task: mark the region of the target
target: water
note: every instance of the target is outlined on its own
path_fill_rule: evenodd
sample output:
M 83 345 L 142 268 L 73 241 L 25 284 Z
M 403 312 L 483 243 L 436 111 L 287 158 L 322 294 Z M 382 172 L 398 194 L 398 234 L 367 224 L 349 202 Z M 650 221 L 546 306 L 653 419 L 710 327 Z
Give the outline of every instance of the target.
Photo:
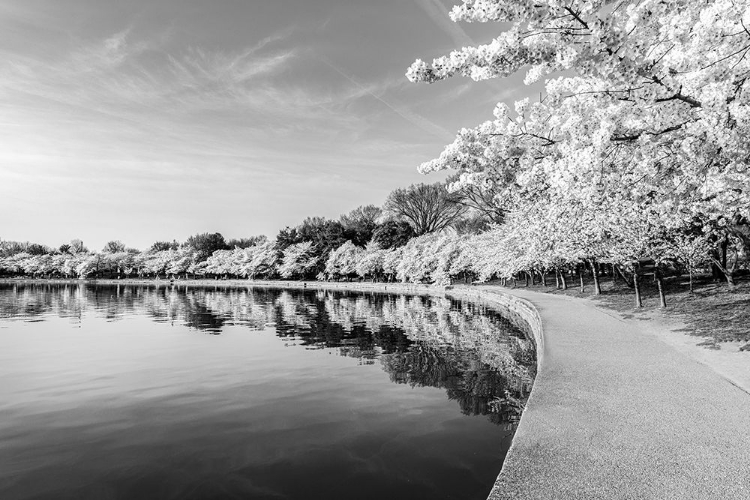
M 435 298 L 287 290 L 69 285 L 0 285 L 0 499 L 400 499 L 484 499 L 488 495 L 512 438 L 516 399 L 523 399 L 529 390 L 534 364 L 532 342 L 506 320 L 482 306 Z

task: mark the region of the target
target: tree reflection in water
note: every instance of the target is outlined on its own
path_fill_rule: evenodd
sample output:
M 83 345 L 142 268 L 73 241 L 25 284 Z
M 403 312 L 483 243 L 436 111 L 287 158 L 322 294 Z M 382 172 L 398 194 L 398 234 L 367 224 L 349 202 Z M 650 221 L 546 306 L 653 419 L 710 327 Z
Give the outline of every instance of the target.
M 256 330 L 268 329 L 272 324 L 278 336 L 311 349 L 337 349 L 341 355 L 355 358 L 366 364 L 380 363 L 394 383 L 443 388 L 451 400 L 457 401 L 462 412 L 469 415 L 488 415 L 493 422 L 503 424 L 517 420 L 531 387 L 535 371 L 535 349 L 528 328 L 518 321 L 511 321 L 483 305 L 443 298 L 387 294 L 255 288 L 191 287 L 187 286 L 0 284 L 0 309 L 3 317 L 32 321 L 44 320 L 44 315 L 55 315 L 79 321 L 84 311 L 115 321 L 129 315 L 146 315 L 159 322 L 177 322 L 216 336 L 229 326 L 240 326 Z

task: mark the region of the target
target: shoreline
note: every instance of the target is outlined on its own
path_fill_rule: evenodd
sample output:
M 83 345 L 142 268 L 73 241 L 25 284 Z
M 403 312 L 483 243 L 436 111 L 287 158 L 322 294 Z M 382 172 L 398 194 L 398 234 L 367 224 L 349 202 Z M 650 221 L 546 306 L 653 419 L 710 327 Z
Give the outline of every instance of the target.
M 179 280 L 139 278 L 117 279 L 68 279 L 0 278 L 0 284 L 12 284 L 125 285 L 192 287 L 211 288 L 247 288 L 252 287 L 350 291 L 412 294 L 438 296 L 452 295 L 458 298 L 483 298 L 498 305 L 505 310 L 510 310 L 504 300 L 497 301 L 498 293 L 507 296 L 514 296 L 514 292 L 524 288 L 514 289 L 498 285 L 470 284 L 459 284 L 448 286 L 437 286 L 406 283 L 360 282 L 288 281 L 276 280 L 222 279 L 197 279 Z M 694 361 L 707 366 L 750 395 L 750 352 L 708 349 L 697 344 L 703 339 L 684 332 L 685 324 L 659 311 L 641 311 L 642 316 L 636 319 L 594 300 L 590 297 L 570 297 L 621 321 L 631 323 L 634 327 L 646 329 L 662 342 L 683 353 Z M 533 313 L 525 310 L 529 307 L 524 305 L 523 321 L 538 321 Z M 537 355 L 541 358 L 543 337 L 537 337 Z M 530 293 L 546 295 L 542 290 Z
M 438 287 L 431 285 L 424 285 L 395 282 L 391 283 L 377 282 L 329 282 L 313 280 L 309 281 L 301 281 L 230 279 L 223 280 L 201 279 L 153 279 L 149 278 L 105 279 L 78 279 L 52 278 L 48 279 L 30 278 L 0 278 L 0 284 L 79 284 L 102 285 L 134 285 L 167 286 L 225 287 L 271 287 L 276 288 L 317 289 L 382 290 L 401 290 L 405 292 L 418 291 L 433 292 L 442 291 L 451 287 Z
M 514 313 L 505 300 L 497 301 L 498 294 L 514 297 L 514 292 L 525 289 L 482 284 L 459 284 L 448 286 L 437 286 L 395 282 L 391 283 L 375 282 L 340 282 L 231 279 L 197 279 L 179 280 L 139 278 L 117 279 L 68 279 L 0 278 L 0 284 L 42 284 L 95 285 L 164 286 L 214 288 L 247 288 L 252 287 L 350 291 L 412 294 L 438 296 L 450 295 L 465 299 L 482 298 L 498 305 L 503 309 Z M 743 352 L 726 349 L 709 349 L 698 345 L 702 338 L 685 333 L 685 324 L 661 311 L 641 311 L 641 318 L 634 318 L 589 297 L 571 297 L 624 322 L 628 322 L 637 328 L 643 328 L 664 343 L 681 352 L 692 360 L 708 367 L 750 395 L 750 351 Z M 537 317 L 527 310 L 529 305 L 523 305 L 523 322 L 537 322 Z M 543 351 L 543 336 L 537 335 L 538 364 Z M 530 293 L 546 295 L 544 291 L 534 291 Z M 530 333 L 536 335 L 533 324 Z M 510 306 L 517 307 L 515 301 Z
M 695 346 L 695 338 L 678 331 L 679 326 L 662 315 L 652 314 L 648 320 L 629 318 L 592 300 L 488 285 L 461 285 L 442 287 L 398 283 L 238 280 L 77 280 L 0 279 L 0 283 L 38 285 L 51 284 L 134 285 L 215 288 L 285 288 L 447 296 L 457 299 L 482 301 L 503 313 L 509 311 L 528 325 L 537 345 L 537 376 L 511 445 L 489 498 L 551 498 L 565 490 L 567 498 L 593 498 L 607 492 L 606 498 L 630 498 L 628 491 L 660 498 L 712 498 L 718 491 L 716 485 L 704 485 L 695 492 L 688 490 L 691 483 L 680 477 L 665 477 L 653 461 L 665 460 L 657 449 L 641 464 L 640 450 L 633 451 L 627 443 L 622 450 L 612 447 L 612 442 L 584 443 L 591 432 L 605 436 L 628 425 L 641 426 L 643 412 L 668 413 L 673 423 L 655 435 L 651 427 L 640 428 L 641 435 L 629 436 L 642 447 L 656 446 L 655 441 L 668 440 L 660 445 L 676 450 L 671 458 L 690 470 L 690 475 L 699 474 L 694 465 L 683 464 L 683 455 L 695 457 L 687 436 L 681 430 L 707 425 L 702 433 L 723 432 L 716 440 L 726 440 L 725 433 L 732 433 L 731 452 L 737 454 L 736 448 L 744 446 L 738 438 L 742 428 L 706 419 L 710 424 L 698 420 L 700 412 L 713 412 L 716 407 L 750 405 L 750 371 L 744 352 L 715 351 Z M 683 399 L 671 399 L 665 382 L 676 376 L 672 371 L 687 370 L 691 377 L 689 385 L 684 375 L 677 378 L 684 389 L 683 398 L 700 400 L 700 404 L 685 411 Z M 746 477 L 734 476 L 734 486 L 744 492 Z M 718 396 L 733 390 L 741 395 L 736 402 Z M 712 440 L 707 440 L 697 452 L 711 455 Z M 628 381 L 629 399 L 620 399 L 625 377 Z M 610 408 L 591 421 L 585 420 L 600 407 Z M 716 395 L 704 387 L 720 384 L 722 388 Z M 581 371 L 601 363 L 595 372 L 582 376 Z M 723 456 L 715 458 L 722 468 L 728 467 Z M 639 413 L 633 411 L 632 405 L 646 405 Z M 622 356 L 632 361 L 623 366 Z M 555 465 L 546 467 L 551 456 Z M 643 475 L 649 476 L 653 481 L 643 481 Z M 729 495 L 724 498 L 742 498 Z

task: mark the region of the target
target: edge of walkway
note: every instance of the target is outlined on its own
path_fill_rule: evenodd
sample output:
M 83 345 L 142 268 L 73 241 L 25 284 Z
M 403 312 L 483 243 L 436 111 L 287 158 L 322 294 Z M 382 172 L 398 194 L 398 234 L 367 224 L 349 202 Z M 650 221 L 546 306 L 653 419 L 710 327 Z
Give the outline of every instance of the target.
M 526 291 L 476 287 L 480 295 L 522 315 L 533 329 L 538 346 L 537 376 L 513 441 L 489 499 L 736 499 L 750 499 L 750 433 L 746 432 L 750 411 L 750 396 L 711 368 L 664 341 L 653 328 L 600 309 L 588 301 L 565 296 Z

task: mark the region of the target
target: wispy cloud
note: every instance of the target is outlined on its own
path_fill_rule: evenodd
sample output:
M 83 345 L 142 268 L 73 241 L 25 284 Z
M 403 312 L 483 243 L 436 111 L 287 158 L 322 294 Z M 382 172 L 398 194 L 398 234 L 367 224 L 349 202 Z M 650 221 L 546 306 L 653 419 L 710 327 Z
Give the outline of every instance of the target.
M 417 126 L 422 130 L 431 134 L 443 140 L 450 140 L 454 137 L 448 130 L 435 123 L 423 116 L 410 110 L 407 106 L 403 105 L 393 98 L 386 99 L 381 94 L 377 94 L 369 90 L 367 86 L 359 82 L 355 76 L 343 69 L 325 57 L 319 57 L 323 62 L 347 80 L 365 93 L 378 101 L 402 118 Z
M 18 54 L 6 50 L 0 63 L 0 85 L 3 89 L 91 111 L 137 119 L 144 116 L 143 108 L 180 115 L 225 109 L 235 111 L 241 109 L 282 115 L 292 113 L 295 95 L 283 95 L 281 86 L 273 85 L 272 79 L 292 67 L 299 53 L 299 49 L 267 50 L 269 44 L 282 38 L 283 34 L 268 37 L 251 47 L 237 52 L 215 51 L 193 48 L 171 54 L 152 41 L 131 41 L 130 29 L 109 37 L 77 47 L 64 58 L 42 59 Z
M 475 43 L 456 22 L 451 21 L 448 10 L 445 7 L 439 0 L 414 0 L 417 4 L 420 7 L 425 11 L 435 24 L 451 37 L 454 45 L 461 47 L 475 45 Z
M 129 59 L 134 58 L 149 49 L 149 45 L 145 42 L 133 43 L 129 43 L 128 39 L 131 29 L 126 29 L 108 38 L 103 41 L 88 45 L 71 54 L 70 59 L 67 63 L 72 64 L 72 69 L 85 72 L 112 69 L 119 67 Z
M 385 151 L 412 157 L 415 166 L 420 160 L 408 138 L 380 132 L 372 137 L 374 118 L 390 113 L 446 142 L 453 134 L 386 95 L 404 85 L 403 79 L 387 78 L 366 83 L 331 62 L 327 63 L 341 78 L 326 76 L 312 50 L 282 47 L 289 30 L 269 36 L 239 51 L 217 51 L 197 47 L 170 54 L 159 41 L 138 39 L 129 28 L 104 38 L 76 45 L 65 57 L 57 58 L 24 55 L 6 50 L 0 62 L 0 108 L 8 110 L 0 120 L 0 130 L 14 129 L 19 138 L 15 147 L 0 152 L 0 160 L 29 165 L 38 160 L 39 150 L 49 159 L 58 158 L 61 164 L 79 163 L 77 170 L 90 170 L 98 161 L 132 170 L 132 161 L 144 161 L 166 172 L 177 171 L 197 162 L 220 163 L 225 171 L 233 165 L 256 173 L 299 163 L 301 155 L 323 171 L 332 168 L 341 170 L 346 162 L 357 161 L 359 165 L 392 163 Z M 318 80 L 308 81 L 299 77 L 312 69 L 318 73 Z M 340 148 L 341 161 L 335 161 L 331 143 Z
M 166 88 L 171 90 L 171 96 L 185 103 L 199 104 L 201 99 L 214 105 L 222 103 L 229 105 L 258 104 L 254 99 L 247 99 L 252 90 L 257 90 L 259 79 L 279 74 L 288 68 L 297 55 L 297 50 L 293 49 L 264 56 L 259 56 L 250 51 L 239 54 L 229 54 L 217 52 L 209 52 L 199 49 L 192 49 L 181 56 L 168 56 L 169 68 L 172 78 L 162 82 Z M 187 93 L 193 100 L 184 100 Z

